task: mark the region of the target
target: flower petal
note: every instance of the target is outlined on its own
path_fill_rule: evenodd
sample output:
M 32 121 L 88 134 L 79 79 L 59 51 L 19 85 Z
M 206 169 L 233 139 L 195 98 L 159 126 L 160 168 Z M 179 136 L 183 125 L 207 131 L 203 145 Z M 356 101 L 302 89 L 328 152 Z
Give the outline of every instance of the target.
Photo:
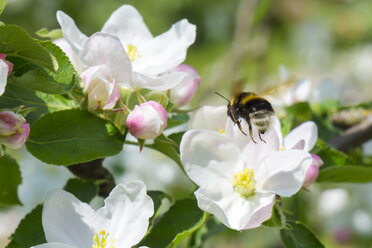
M 226 180 L 217 180 L 215 183 L 201 188 L 195 192 L 196 197 L 198 201 L 198 206 L 203 210 L 213 214 L 228 227 L 236 230 L 240 230 L 258 227 L 264 221 L 271 217 L 271 210 L 275 196 L 273 193 L 267 192 L 256 192 L 255 195 L 246 199 L 242 197 L 237 193 L 233 191 L 232 185 Z
M 264 141 L 260 140 L 257 129 L 253 124 L 252 136 L 256 142 L 255 144 L 249 135 L 248 131 L 248 123 L 244 120 L 241 121 L 242 128 L 247 134 L 245 136 L 229 117 L 226 124 L 226 136 L 230 137 L 241 149 L 242 151 L 241 155 L 249 167 L 254 168 L 250 166 L 257 164 L 266 154 L 279 149 L 279 137 L 277 132 L 273 125 L 261 136 Z
M 135 60 L 133 64 L 134 71 L 144 73 L 155 75 L 165 72 L 179 65 L 185 60 L 188 47 L 194 43 L 196 35 L 196 26 L 189 23 L 185 18 L 175 24 L 166 32 L 150 40 L 143 46 L 139 47 L 141 57 Z
M 72 48 L 76 54 L 79 54 L 88 38 L 85 34 L 82 33 L 76 25 L 73 19 L 62 11 L 57 11 L 57 19 L 59 24 L 60 24 L 63 34 L 64 38 L 69 42 Z
M 152 199 L 146 194 L 146 186 L 142 181 L 136 180 L 125 184 L 120 184 L 116 186 L 105 200 L 105 206 L 98 210 L 95 217 L 94 225 L 97 232 L 102 229 L 106 230 L 109 234 L 110 239 L 116 239 L 115 243 L 117 248 L 127 247 L 131 247 L 139 242 L 143 237 L 146 234 L 149 222 L 149 218 L 154 214 L 154 207 Z
M 272 126 L 276 132 L 279 140 L 279 146 L 282 146 L 283 144 L 283 136 L 281 128 L 281 124 L 279 118 L 278 119 L 275 115 Z
M 118 84 L 130 85 L 131 77 L 131 72 L 132 70 L 130 61 L 119 39 L 115 37 L 108 34 L 100 33 L 94 33 L 87 41 L 81 53 L 80 58 L 83 63 L 88 67 L 98 65 L 107 65 L 107 67 L 111 69 L 112 76 Z
M 39 245 L 33 246 L 30 248 L 77 248 L 77 246 L 72 246 L 65 244 L 61 243 L 57 243 L 53 242 L 54 243 L 47 243 Z
M 3 60 L 0 60 L 0 96 L 4 93 L 7 82 L 8 72 L 9 68 L 7 63 Z
M 255 172 L 255 178 L 257 183 L 257 187 L 263 190 L 272 192 L 279 195 L 286 196 L 291 196 L 301 189 L 301 187 L 306 177 L 306 173 L 312 162 L 312 158 L 309 153 L 299 150 L 290 150 L 288 151 L 279 151 L 268 154 L 260 163 Z
M 301 144 L 297 144 L 300 142 L 304 142 L 303 148 L 302 149 L 306 151 L 310 151 L 312 149 L 316 142 L 318 137 L 318 131 L 317 126 L 314 122 L 310 121 L 308 121 L 303 123 L 291 131 L 284 139 L 284 146 L 287 150 L 292 149 L 301 148 Z
M 219 132 L 220 131 L 224 131 L 227 119 L 227 107 L 225 106 L 203 106 L 197 111 L 196 112 L 189 123 L 189 129 L 207 130 L 211 130 Z
M 94 234 L 90 227 L 95 214 L 92 208 L 87 204 L 82 202 L 70 193 L 62 190 L 56 190 L 49 193 L 44 203 L 42 215 L 42 222 L 47 242 L 58 242 L 77 247 L 89 247 L 91 246 Z
M 151 33 L 144 22 L 142 17 L 138 11 L 134 7 L 130 5 L 123 5 L 111 14 L 109 18 L 102 28 L 102 32 L 110 34 L 119 38 L 123 43 L 123 40 L 126 44 L 139 45 L 149 40 L 153 37 Z
M 113 80 L 109 93 L 109 98 L 106 104 L 103 108 L 104 109 L 112 109 L 115 105 L 118 100 L 119 100 L 120 96 L 119 88 L 117 83 L 114 81 Z
M 133 79 L 133 86 L 135 86 L 149 89 L 154 90 L 163 91 L 174 88 L 175 87 L 182 83 L 183 80 L 187 77 L 187 73 L 181 72 L 177 72 L 156 76 L 134 72 L 133 73 L 132 75 Z
M 220 178 L 230 180 L 235 172 L 242 170 L 244 165 L 243 161 L 238 159 L 241 150 L 235 145 L 233 141 L 228 139 L 225 135 L 212 131 L 191 130 L 185 133 L 182 139 L 180 146 L 181 161 L 188 175 L 194 182 L 200 186 L 203 186 L 213 184 L 215 180 Z

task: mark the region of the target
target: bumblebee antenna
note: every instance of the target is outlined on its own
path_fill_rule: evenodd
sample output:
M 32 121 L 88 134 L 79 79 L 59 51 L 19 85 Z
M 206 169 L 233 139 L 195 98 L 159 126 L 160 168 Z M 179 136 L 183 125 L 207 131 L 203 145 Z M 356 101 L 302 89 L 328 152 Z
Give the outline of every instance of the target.
M 225 97 L 219 93 L 217 92 L 213 92 L 216 94 L 228 101 L 230 104 L 230 100 Z

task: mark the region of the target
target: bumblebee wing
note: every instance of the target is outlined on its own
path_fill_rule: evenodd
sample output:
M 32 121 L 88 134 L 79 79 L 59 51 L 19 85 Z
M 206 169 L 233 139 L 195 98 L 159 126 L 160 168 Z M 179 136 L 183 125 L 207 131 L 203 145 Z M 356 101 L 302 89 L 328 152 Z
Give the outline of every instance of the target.
M 244 85 L 246 81 L 246 79 L 244 78 L 239 78 L 241 79 L 234 80 L 232 83 L 232 95 L 234 96 L 242 92 L 244 87 Z
M 259 96 L 265 98 L 279 97 L 284 96 L 287 91 L 298 81 L 297 78 L 293 77 L 291 77 L 291 78 L 283 82 L 268 88 L 261 92 L 257 94 Z

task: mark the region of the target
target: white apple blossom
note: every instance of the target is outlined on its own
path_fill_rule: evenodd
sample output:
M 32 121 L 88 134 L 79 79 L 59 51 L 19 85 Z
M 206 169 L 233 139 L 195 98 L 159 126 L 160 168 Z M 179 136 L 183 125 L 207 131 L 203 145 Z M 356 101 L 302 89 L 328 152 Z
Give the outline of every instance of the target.
M 115 78 L 116 82 L 125 86 L 134 87 L 141 87 L 156 90 L 167 90 L 175 87 L 183 81 L 187 74 L 182 72 L 167 73 L 168 71 L 182 63 L 185 60 L 188 47 L 195 41 L 196 31 L 196 27 L 184 19 L 176 23 L 166 32 L 160 35 L 153 37 L 144 22 L 142 17 L 134 7 L 130 5 L 123 5 L 113 13 L 104 25 L 101 31 L 88 38 L 87 36 L 80 31 L 72 19 L 62 11 L 57 11 L 57 19 L 61 27 L 64 37 L 71 46 L 72 50 L 78 55 L 81 63 L 85 68 L 101 64 L 100 58 L 90 54 L 104 53 L 109 57 L 120 58 L 121 62 L 125 62 L 121 67 L 121 79 Z M 99 39 L 99 42 L 92 42 L 99 45 L 91 45 L 90 39 Z
M 8 76 L 9 76 L 13 69 L 13 64 L 8 61 L 5 60 L 5 59 L 7 55 L 0 53 L 0 96 L 4 93 L 7 81 Z
M 154 101 L 149 101 L 136 106 L 129 114 L 126 121 L 126 124 L 129 130 L 132 135 L 139 139 L 153 139 L 159 136 L 167 125 L 167 113 L 162 105 Z
M 226 106 L 223 118 L 226 125 L 221 131 L 221 122 L 215 123 L 207 122 L 203 125 L 204 115 L 196 113 L 191 125 L 197 128 L 197 130 L 191 130 L 185 133 L 180 144 L 181 160 L 188 176 L 200 187 L 195 193 L 200 209 L 213 214 L 229 228 L 240 230 L 258 227 L 264 221 L 270 218 L 275 195 L 290 196 L 300 190 L 305 179 L 306 172 L 311 164 L 311 157 L 309 153 L 299 150 L 279 151 L 279 138 L 274 128 L 270 128 L 262 137 L 266 142 L 260 142 L 254 143 L 249 136 L 245 136 L 229 118 L 226 122 Z M 206 108 L 210 110 L 214 107 L 207 106 L 199 110 L 205 113 L 210 113 Z M 218 107 L 214 113 L 222 116 L 222 107 Z M 242 121 L 243 128 L 247 128 L 247 123 Z M 257 131 L 254 127 L 253 134 L 257 137 Z M 213 130 L 207 130 L 209 126 Z
M 280 147 L 281 150 L 302 150 L 308 152 L 313 148 L 317 140 L 318 136 L 318 132 L 317 125 L 311 121 L 307 121 L 295 128 L 290 132 L 283 138 L 281 130 L 280 123 L 276 123 L 275 127 L 274 127 L 277 132 L 280 142 L 281 146 Z M 312 163 L 308 170 L 306 175 L 306 179 L 303 186 L 306 187 L 310 185 L 315 181 L 318 176 L 319 172 L 319 167 L 324 164 L 319 156 L 315 154 L 311 154 L 312 158 Z
M 101 208 L 96 212 L 87 204 L 82 202 L 68 192 L 61 190 L 56 190 L 48 194 L 47 198 L 44 204 L 42 216 L 42 223 L 46 239 L 48 243 L 35 246 L 33 248 L 80 248 L 84 247 L 103 248 L 107 247 L 124 248 L 131 247 L 139 242 L 147 232 L 149 221 L 154 212 L 154 207 L 151 198 L 147 195 L 145 186 L 142 181 L 133 181 L 126 184 L 120 184 L 116 186 L 105 200 L 105 206 Z

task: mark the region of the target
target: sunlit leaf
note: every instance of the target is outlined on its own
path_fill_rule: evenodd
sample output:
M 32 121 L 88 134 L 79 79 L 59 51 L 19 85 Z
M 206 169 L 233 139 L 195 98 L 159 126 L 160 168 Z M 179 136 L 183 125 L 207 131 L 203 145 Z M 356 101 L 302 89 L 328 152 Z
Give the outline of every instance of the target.
M 9 56 L 13 56 L 21 58 L 39 66 L 46 68 L 52 71 L 55 71 L 55 65 L 53 62 L 52 58 L 47 49 L 40 45 L 38 41 L 35 40 L 20 27 L 15 25 L 5 25 L 0 27 L 0 53 L 3 53 Z
M 196 199 L 187 199 L 183 200 L 176 201 L 174 205 L 162 216 L 156 221 L 154 225 L 150 231 L 145 237 L 137 246 L 146 246 L 154 248 L 175 247 L 185 238 L 202 225 L 205 220 L 206 215 L 203 211 L 198 208 L 197 204 Z
M 29 152 L 42 161 L 53 164 L 60 165 L 68 165 L 90 161 L 96 159 L 114 155 L 118 153 L 122 150 L 123 142 L 123 136 L 115 126 L 110 122 L 85 111 L 77 109 L 68 110 L 51 113 L 45 115 L 35 122 L 32 126 L 28 142 L 25 144 Z
M 287 224 L 287 228 L 281 229 L 280 234 L 285 247 L 292 248 L 324 248 L 324 247 L 313 233 L 306 226 L 299 222 L 297 222 L 289 221 Z

